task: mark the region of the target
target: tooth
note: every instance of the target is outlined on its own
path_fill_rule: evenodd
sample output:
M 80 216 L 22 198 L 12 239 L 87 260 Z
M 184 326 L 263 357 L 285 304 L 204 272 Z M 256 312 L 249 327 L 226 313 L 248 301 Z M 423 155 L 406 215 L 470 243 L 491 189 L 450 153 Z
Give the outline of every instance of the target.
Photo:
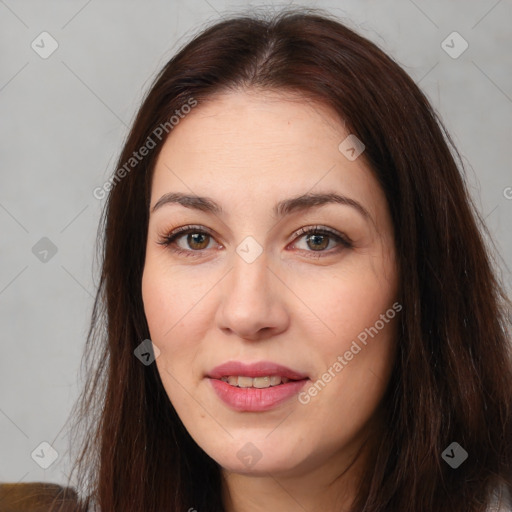
M 279 376 L 271 376 L 270 379 L 270 385 L 273 386 L 279 385 L 281 382 L 281 377 Z
M 266 388 L 270 386 L 271 385 L 270 381 L 270 377 L 265 376 L 267 377 L 258 377 L 253 379 L 253 386 L 256 388 Z
M 238 384 L 238 377 L 236 376 L 229 376 L 228 378 L 227 376 L 227 381 L 230 385 L 237 386 Z
M 272 376 L 266 376 L 253 378 L 245 376 L 223 376 L 221 380 L 228 383 L 233 386 L 237 386 L 241 388 L 248 388 L 252 387 L 260 389 L 269 388 L 267 387 L 275 386 L 289 382 L 291 380 L 288 378 L 274 375 Z
M 248 388 L 253 386 L 253 378 L 249 377 L 242 376 L 238 376 L 238 386 L 242 388 Z

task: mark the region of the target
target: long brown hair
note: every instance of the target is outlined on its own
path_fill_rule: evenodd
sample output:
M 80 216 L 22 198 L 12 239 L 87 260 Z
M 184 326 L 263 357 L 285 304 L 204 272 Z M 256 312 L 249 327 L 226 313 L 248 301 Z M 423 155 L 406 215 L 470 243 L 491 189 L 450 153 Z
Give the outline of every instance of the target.
M 423 93 L 401 67 L 375 45 L 323 12 L 302 9 L 265 16 L 246 15 L 225 19 L 205 29 L 169 61 L 156 78 L 141 107 L 121 153 L 100 224 L 101 272 L 84 359 L 87 383 L 74 411 L 77 432 L 83 437 L 75 467 L 80 493 L 90 494 L 104 512 L 186 510 L 221 512 L 221 468 L 191 439 L 166 395 L 155 364 L 144 366 L 134 355 L 134 349 L 150 336 L 142 304 L 141 285 L 147 233 L 152 170 L 166 136 L 155 137 L 155 129 L 163 125 L 192 98 L 200 104 L 219 92 L 257 88 L 292 92 L 330 107 L 366 147 L 363 155 L 385 193 L 394 224 L 397 261 L 400 274 L 402 312 L 399 330 L 397 356 L 383 407 L 386 421 L 374 459 L 367 469 L 351 511 L 475 512 L 484 510 L 489 492 L 499 483 L 512 484 L 512 352 L 510 344 L 509 304 L 497 278 L 491 255 L 481 234 L 486 229 L 472 204 L 462 177 L 463 163 L 443 125 Z M 467 460 L 454 470 L 441 455 L 455 441 L 469 454 Z M 129 160 L 150 138 L 156 145 L 138 162 Z

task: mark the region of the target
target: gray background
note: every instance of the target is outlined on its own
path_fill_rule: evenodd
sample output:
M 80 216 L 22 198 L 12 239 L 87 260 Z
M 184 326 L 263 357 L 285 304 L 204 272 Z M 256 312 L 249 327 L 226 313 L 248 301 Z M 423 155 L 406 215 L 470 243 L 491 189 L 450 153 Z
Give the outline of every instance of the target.
M 178 47 L 207 22 L 250 7 L 279 4 L 215 0 L 147 1 L 82 0 L 76 1 L 0 0 L 1 69 L 0 74 L 1 139 L 0 237 L 0 319 L 2 327 L 2 356 L 0 360 L 0 481 L 66 481 L 68 441 L 64 424 L 80 387 L 78 372 L 98 273 L 94 258 L 94 243 L 102 202 L 93 197 L 92 190 L 102 185 L 112 171 L 130 122 L 150 81 Z M 391 54 L 422 87 L 447 126 L 465 160 L 469 187 L 501 254 L 500 265 L 508 290 L 511 284 L 512 237 L 510 226 L 512 208 L 511 135 L 512 131 L 512 0 L 413 0 L 314 1 L 303 5 L 326 8 Z M 30 456 L 43 440 L 53 445 L 60 457 L 45 471 Z M 458 58 L 449 57 L 440 44 L 455 30 L 470 44 Z M 46 52 L 51 42 L 38 36 L 44 31 L 48 31 L 60 46 L 45 60 L 30 47 L 33 41 Z M 56 255 L 33 254 L 45 236 L 57 247 Z M 461 49 L 460 40 L 448 41 L 455 51 Z M 49 457 L 47 447 L 36 453 Z

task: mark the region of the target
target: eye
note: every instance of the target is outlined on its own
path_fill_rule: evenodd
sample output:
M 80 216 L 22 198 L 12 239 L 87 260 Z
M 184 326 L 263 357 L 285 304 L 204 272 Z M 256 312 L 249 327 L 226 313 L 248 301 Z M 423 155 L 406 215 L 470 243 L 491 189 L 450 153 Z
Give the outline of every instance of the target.
M 212 235 L 200 226 L 189 226 L 191 225 L 178 228 L 172 231 L 172 232 L 161 237 L 158 244 L 168 247 L 174 252 L 182 255 L 195 257 L 199 255 L 199 252 L 207 248 L 209 244 L 213 239 Z M 185 243 L 188 247 L 180 246 L 179 242 L 186 235 Z
M 201 255 L 202 251 L 211 247 L 210 243 L 214 241 L 212 234 L 207 231 L 201 226 L 191 226 L 189 225 L 178 228 L 167 234 L 160 237 L 160 239 L 157 243 L 166 247 L 178 254 L 190 257 L 196 257 Z M 304 238 L 306 248 L 298 248 L 302 251 L 309 253 L 318 253 L 316 254 L 310 254 L 309 257 L 319 257 L 326 252 L 330 254 L 346 248 L 353 247 L 352 243 L 349 238 L 336 231 L 318 226 L 302 227 L 298 232 L 294 233 L 294 237 Z M 334 244 L 334 250 L 326 250 L 327 248 L 332 249 Z M 298 245 L 295 241 L 293 245 Z
M 350 239 L 346 236 L 329 228 L 319 226 L 303 227 L 293 235 L 304 239 L 305 245 L 306 248 L 298 248 L 310 253 L 318 253 L 309 255 L 309 257 L 321 257 L 324 252 L 332 253 L 332 250 L 326 251 L 326 249 L 331 245 L 330 249 L 335 248 L 334 252 L 338 252 L 344 248 L 352 248 L 353 245 Z M 296 247 L 297 242 L 293 243 Z

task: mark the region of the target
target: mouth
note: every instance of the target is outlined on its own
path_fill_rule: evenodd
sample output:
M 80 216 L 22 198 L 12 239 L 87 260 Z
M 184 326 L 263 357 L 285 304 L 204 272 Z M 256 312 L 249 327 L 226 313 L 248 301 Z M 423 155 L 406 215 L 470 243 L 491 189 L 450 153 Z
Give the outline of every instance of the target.
M 306 374 L 279 364 L 267 361 L 261 361 L 253 363 L 245 363 L 237 361 L 229 361 L 212 369 L 207 375 L 208 378 L 219 379 L 233 377 L 252 378 L 250 379 L 279 377 L 285 380 L 302 380 L 308 378 Z M 278 385 L 276 380 L 273 385 Z M 249 387 L 243 385 L 239 387 Z M 249 382 L 241 380 L 243 382 Z M 233 385 L 239 385 L 237 383 Z
M 298 393 L 309 379 L 307 375 L 278 364 L 264 361 L 250 364 L 233 361 L 216 367 L 206 375 L 218 397 L 232 409 L 241 412 L 262 412 L 276 407 Z
M 285 384 L 291 381 L 296 381 L 296 379 L 291 379 L 283 376 L 275 375 L 268 375 L 270 376 L 257 377 L 253 378 L 248 376 L 224 376 L 219 379 L 229 384 L 229 385 L 241 388 L 251 388 L 264 389 L 281 385 L 281 384 Z

